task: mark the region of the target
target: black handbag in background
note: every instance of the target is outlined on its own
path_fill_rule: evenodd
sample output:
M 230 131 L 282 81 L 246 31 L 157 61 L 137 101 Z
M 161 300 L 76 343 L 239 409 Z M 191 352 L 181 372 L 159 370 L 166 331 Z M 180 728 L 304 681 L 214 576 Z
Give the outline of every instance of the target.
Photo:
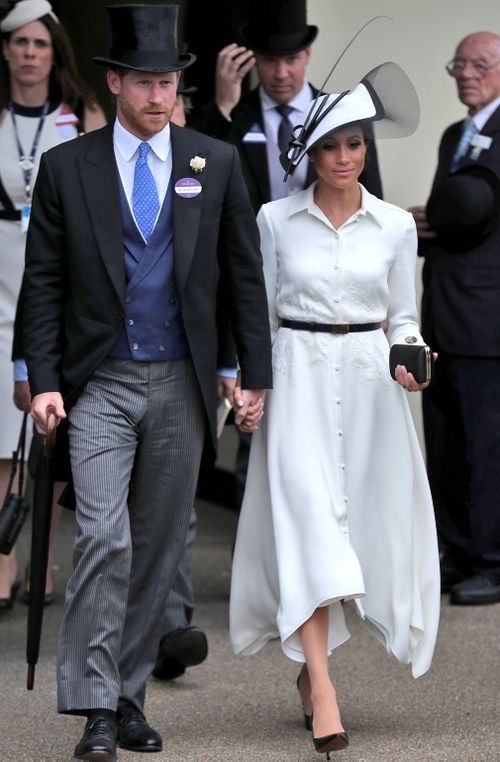
M 413 375 L 417 383 L 425 383 L 430 381 L 432 376 L 432 369 L 433 361 L 431 348 L 426 345 L 417 345 L 408 341 L 406 344 L 395 344 L 390 348 L 389 361 L 389 366 L 391 377 L 396 381 L 395 370 L 397 365 L 405 366 L 407 371 Z M 414 337 L 408 337 L 409 340 Z
M 24 476 L 24 461 L 27 418 L 27 413 L 24 413 L 17 449 L 13 452 L 11 470 L 7 490 L 0 513 L 0 554 L 9 555 L 15 543 L 28 514 L 29 507 L 23 496 Z M 19 466 L 19 474 L 17 494 L 12 491 L 14 480 Z

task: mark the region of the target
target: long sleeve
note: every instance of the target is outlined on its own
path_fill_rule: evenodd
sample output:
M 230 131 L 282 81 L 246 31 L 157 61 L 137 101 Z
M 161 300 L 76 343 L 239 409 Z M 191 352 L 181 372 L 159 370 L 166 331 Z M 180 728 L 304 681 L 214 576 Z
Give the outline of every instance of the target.
M 390 344 L 403 343 L 406 336 L 411 335 L 417 337 L 417 344 L 425 344 L 419 329 L 416 301 L 415 278 L 416 269 L 417 239 L 416 227 L 412 216 L 408 213 L 407 222 L 398 245 L 397 254 L 388 276 L 389 295 L 388 320 L 389 324 L 388 339 Z

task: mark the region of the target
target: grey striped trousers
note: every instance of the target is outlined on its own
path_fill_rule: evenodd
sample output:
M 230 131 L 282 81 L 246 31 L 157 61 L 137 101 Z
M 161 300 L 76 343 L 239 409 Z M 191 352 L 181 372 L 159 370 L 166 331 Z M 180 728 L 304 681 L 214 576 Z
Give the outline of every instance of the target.
M 74 548 L 73 573 L 68 582 L 63 619 L 60 632 L 58 671 L 58 711 L 82 715 L 92 708 L 115 709 L 121 697 L 143 709 L 146 681 L 153 668 L 160 636 L 166 597 L 174 581 L 184 545 L 194 499 L 205 429 L 205 419 L 199 386 L 190 360 L 147 363 L 108 359 L 98 367 L 69 415 L 70 452 L 76 499 L 77 530 Z

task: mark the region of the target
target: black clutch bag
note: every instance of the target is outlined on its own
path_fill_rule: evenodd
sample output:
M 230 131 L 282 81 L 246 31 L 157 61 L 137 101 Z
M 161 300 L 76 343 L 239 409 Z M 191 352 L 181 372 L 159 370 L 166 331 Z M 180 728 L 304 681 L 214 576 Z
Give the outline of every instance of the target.
M 24 458 L 27 416 L 25 412 L 23 419 L 17 449 L 13 452 L 11 470 L 6 494 L 0 514 L 0 554 L 9 555 L 15 543 L 28 514 L 28 505 L 23 496 L 24 470 Z M 18 490 L 16 494 L 12 490 L 14 479 L 19 466 Z
M 432 351 L 430 347 L 425 345 L 416 345 L 410 341 L 406 344 L 395 344 L 391 347 L 389 357 L 389 367 L 392 378 L 396 380 L 395 372 L 396 366 L 400 365 L 405 366 L 406 370 L 414 376 L 415 380 L 419 383 L 425 383 L 430 381 L 432 376 Z M 414 337 L 408 337 L 408 339 L 414 339 Z

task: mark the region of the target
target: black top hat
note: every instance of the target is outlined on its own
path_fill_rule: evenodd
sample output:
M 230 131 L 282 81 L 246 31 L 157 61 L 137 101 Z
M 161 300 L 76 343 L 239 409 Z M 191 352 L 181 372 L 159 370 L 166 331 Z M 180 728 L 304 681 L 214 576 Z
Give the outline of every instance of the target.
M 110 58 L 94 57 L 94 63 L 109 67 L 120 67 L 149 72 L 165 72 L 181 70 L 191 65 L 197 58 L 192 54 L 179 54 L 177 40 L 177 5 L 155 5 L 140 4 L 136 5 L 119 5 L 107 7 L 110 20 L 112 42 Z
M 253 0 L 249 8 L 249 23 L 243 26 L 240 31 L 240 35 L 244 44 L 256 52 L 278 54 L 291 54 L 307 48 L 316 38 L 318 31 L 316 26 L 306 25 L 306 0 Z
M 448 177 L 432 192 L 427 203 L 427 218 L 430 226 L 437 234 L 435 241 L 441 248 L 452 253 L 461 253 L 480 245 L 500 222 L 500 180 L 496 173 L 489 168 L 476 163 L 464 166 Z

